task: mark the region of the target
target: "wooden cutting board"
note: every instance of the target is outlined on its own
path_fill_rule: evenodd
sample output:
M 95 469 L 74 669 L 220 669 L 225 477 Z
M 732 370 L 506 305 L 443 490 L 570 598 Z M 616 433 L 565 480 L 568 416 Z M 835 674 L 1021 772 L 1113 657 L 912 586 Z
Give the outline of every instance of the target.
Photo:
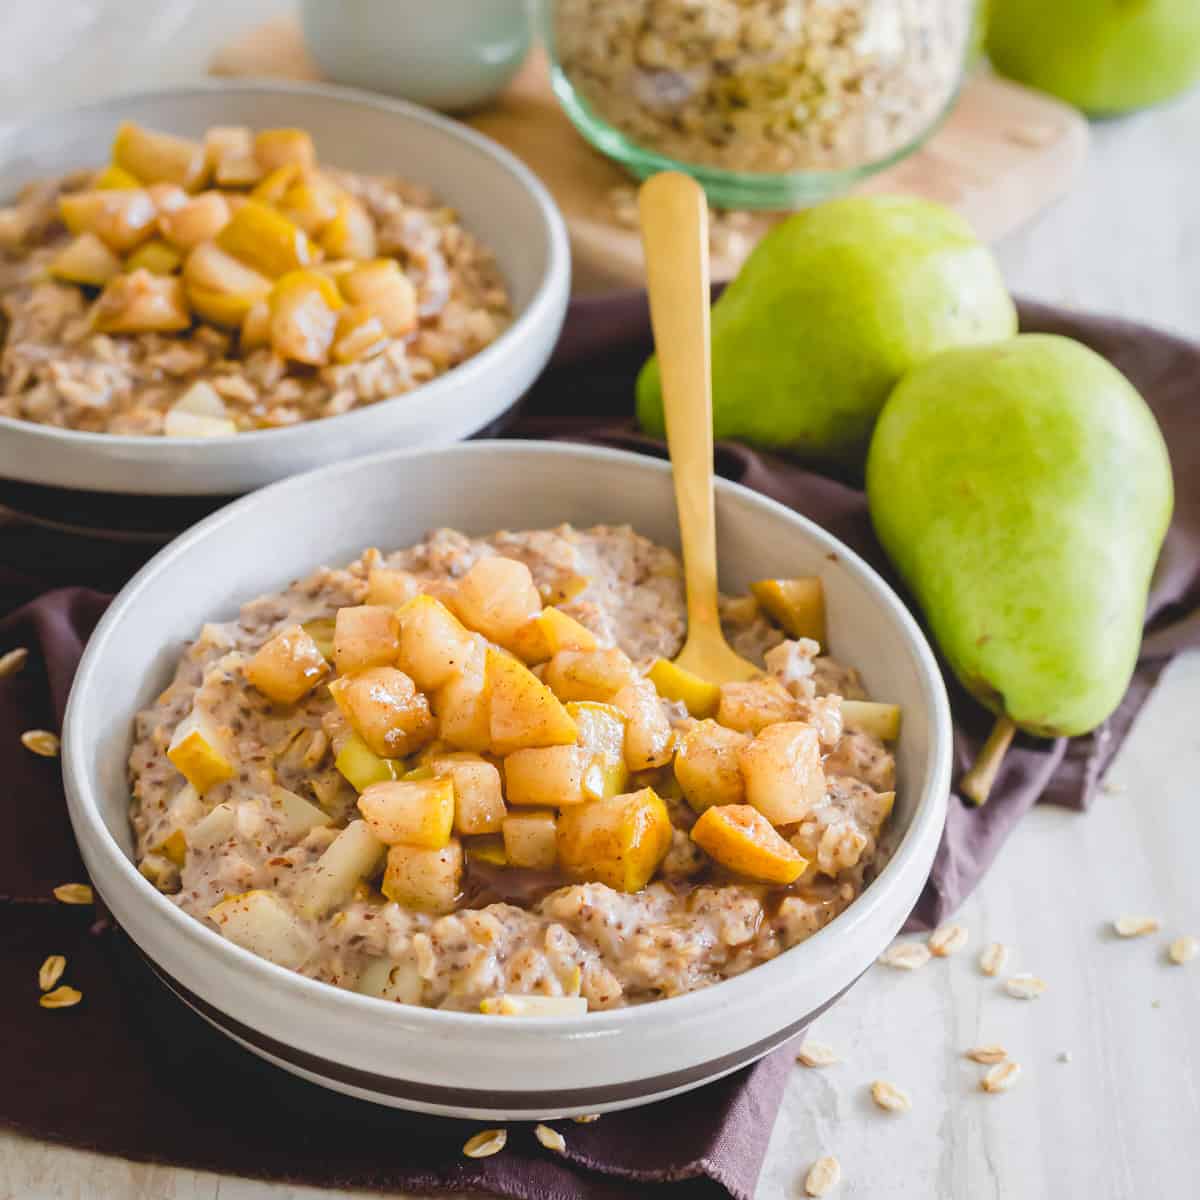
M 1088 124 L 1074 109 L 1041 94 L 983 72 L 968 81 L 952 114 L 919 152 L 863 184 L 860 191 L 914 194 L 947 204 L 963 213 L 983 239 L 992 241 L 1026 223 L 1068 189 L 1086 158 Z M 492 106 L 467 118 L 467 123 L 508 147 L 542 178 L 559 204 L 571 233 L 575 292 L 641 285 L 644 276 L 638 232 L 629 224 L 627 191 L 634 183 L 621 168 L 591 148 L 575 130 L 553 96 L 545 54 L 539 48 L 506 91 Z M 217 52 L 209 67 L 214 75 L 322 79 L 293 17 L 282 17 L 248 31 Z M 731 278 L 754 243 L 782 215 L 758 213 L 716 217 L 711 273 L 716 281 Z

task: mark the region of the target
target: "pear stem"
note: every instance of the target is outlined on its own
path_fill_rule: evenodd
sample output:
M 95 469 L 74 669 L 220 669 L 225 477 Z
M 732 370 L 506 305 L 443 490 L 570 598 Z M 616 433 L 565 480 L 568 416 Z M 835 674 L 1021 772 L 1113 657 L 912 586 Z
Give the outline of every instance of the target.
M 1016 726 L 1010 718 L 1001 714 L 996 720 L 991 731 L 974 764 L 961 780 L 960 791 L 976 806 L 981 806 L 986 802 L 998 772 L 1016 731 Z

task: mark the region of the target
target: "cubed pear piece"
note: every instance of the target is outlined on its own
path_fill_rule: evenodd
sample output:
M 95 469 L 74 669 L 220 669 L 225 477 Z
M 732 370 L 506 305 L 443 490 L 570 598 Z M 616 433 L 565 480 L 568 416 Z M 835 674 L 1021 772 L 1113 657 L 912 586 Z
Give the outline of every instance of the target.
M 488 649 L 486 673 L 490 694 L 489 739 L 492 752 L 503 756 L 524 748 L 575 744 L 578 736 L 577 728 L 556 696 L 522 664 L 502 651 Z
M 187 328 L 191 321 L 182 282 L 178 277 L 154 275 L 142 268 L 129 274 L 118 275 L 107 284 L 91 309 L 91 325 L 97 332 L 110 333 L 177 332 Z
M 264 298 L 255 302 L 246 313 L 239 330 L 239 344 L 243 353 L 248 354 L 270 344 L 270 335 L 271 313 L 268 301 Z
M 218 191 L 209 191 L 193 197 L 176 209 L 158 216 L 158 230 L 166 240 L 182 251 L 190 250 L 200 244 L 212 241 L 231 219 L 231 211 L 226 197 Z
M 355 989 L 359 993 L 394 1002 L 415 1005 L 421 1005 L 424 991 L 424 981 L 419 971 L 414 957 L 410 955 L 408 959 L 398 962 L 390 958 L 376 958 L 371 960 L 360 974 Z
M 285 901 L 275 894 L 262 890 L 253 890 L 226 897 L 206 914 L 224 937 L 245 949 L 285 968 L 298 969 L 308 958 L 314 949 L 312 938 Z
M 653 664 L 647 676 L 659 693 L 667 699 L 684 703 L 690 715 L 699 719 L 711 717 L 718 711 L 721 687 L 668 660 L 660 658 Z
M 478 635 L 471 635 L 460 665 L 456 666 L 449 679 L 436 692 L 435 707 L 439 721 L 440 736 L 446 743 L 459 749 L 481 752 L 490 748 L 490 720 L 491 685 L 487 668 L 488 649 L 486 641 Z M 402 615 L 402 662 L 404 639 L 404 619 Z
M 203 438 L 233 436 L 238 432 L 236 423 L 228 417 L 214 418 L 172 409 L 165 414 L 163 431 L 165 436 L 170 437 Z
M 228 733 L 204 710 L 196 708 L 177 725 L 167 750 L 167 758 L 201 796 L 213 786 L 229 779 L 234 775 L 234 767 L 226 748 Z
M 638 675 L 631 661 L 619 648 L 613 647 L 593 651 L 561 650 L 550 659 L 546 666 L 543 679 L 560 700 L 595 701 L 607 702 L 623 687 L 637 679 Z
M 549 870 L 555 866 L 558 854 L 557 845 L 556 818 L 553 812 L 542 810 L 511 813 L 503 819 L 502 834 L 506 858 L 510 866 L 530 869 Z
M 359 883 L 372 877 L 376 872 L 385 852 L 385 847 L 370 830 L 365 821 L 356 820 L 349 823 L 329 845 L 298 888 L 297 908 L 304 917 L 316 919 L 350 899 Z
M 414 752 L 433 739 L 436 727 L 425 696 L 417 690 L 411 677 L 392 667 L 380 666 L 334 680 L 328 687 L 339 708 L 354 729 L 373 752 L 385 758 L 398 758 Z
M 716 717 L 717 721 L 726 727 L 754 734 L 772 723 L 795 721 L 800 714 L 799 705 L 789 691 L 774 677 L 763 677 L 758 679 L 725 683 L 720 686 L 720 699 Z
M 626 718 L 624 748 L 626 764 L 633 771 L 653 769 L 670 763 L 674 751 L 675 735 L 654 685 L 648 679 L 640 678 L 624 687 L 612 697 L 612 705 L 624 713 Z
M 149 184 L 145 189 L 159 216 L 173 211 L 188 203 L 188 194 L 184 189 L 173 183 L 158 182 Z
M 365 305 L 379 316 L 389 336 L 398 337 L 414 331 L 417 324 L 417 301 L 415 287 L 404 273 L 395 259 L 385 258 L 368 261 L 339 277 L 339 284 L 348 301 Z
M 54 257 L 48 268 L 51 276 L 66 282 L 95 287 L 101 287 L 122 271 L 122 260 L 94 233 L 83 233 L 78 235 Z
M 334 638 L 336 627 L 336 617 L 317 617 L 303 623 L 301 627 L 314 641 L 327 661 L 332 662 L 333 658 Z
M 410 779 L 373 784 L 360 794 L 357 802 L 359 810 L 375 836 L 387 845 L 402 844 L 437 850 L 449 844 L 455 811 L 455 795 L 453 781 L 447 777 L 417 780 Z
M 240 206 L 217 237 L 218 247 L 262 273 L 274 279 L 317 262 L 318 253 L 303 230 L 275 210 L 255 200 L 249 200 Z
M 786 825 L 803 819 L 822 798 L 825 790 L 825 779 L 818 736 L 814 727 L 801 722 L 786 722 L 764 728 L 748 746 L 743 747 L 739 753 L 739 762 L 745 785 L 746 800 L 774 825 Z
M 254 135 L 247 126 L 214 126 L 205 131 L 204 147 L 212 178 L 219 188 L 239 188 L 252 186 L 264 175 L 265 169 L 257 160 L 254 154 Z
M 177 867 L 181 868 L 185 865 L 188 846 L 186 836 L 181 829 L 175 829 L 154 849 L 154 853 L 161 855 Z
M 739 760 L 740 751 L 750 744 L 750 738 L 745 734 L 724 727 L 712 720 L 704 720 L 692 726 L 680 740 L 674 760 L 674 774 L 689 805 L 699 813 L 715 805 L 736 805 L 745 803 L 745 787 Z
M 207 850 L 228 840 L 234 836 L 236 829 L 236 812 L 234 806 L 227 801 L 215 806 L 185 833 L 188 847 L 203 850 Z
M 334 663 L 339 674 L 351 674 L 371 667 L 395 664 L 399 648 L 400 625 L 394 609 L 379 605 L 361 605 L 339 608 L 336 617 L 334 644 Z
M 274 208 L 279 208 L 287 191 L 303 177 L 303 172 L 297 164 L 283 164 L 268 171 L 264 178 L 251 190 L 250 199 Z
M 870 734 L 886 741 L 895 741 L 899 736 L 901 721 L 901 710 L 898 705 L 866 701 L 843 700 L 841 704 L 841 712 L 843 724 L 846 729 Z
M 774 829 L 768 820 L 754 807 L 747 805 L 716 805 L 705 810 L 690 831 L 693 841 L 716 861 L 735 873 L 760 882 L 784 885 L 794 882 L 808 866 L 808 861 Z
M 630 893 L 640 891 L 651 879 L 670 847 L 672 827 L 665 803 L 650 787 L 639 791 L 593 800 L 579 806 L 564 809 L 559 813 L 557 842 L 560 866 L 575 878 L 599 881 L 617 890 Z
M 94 176 L 91 182 L 91 188 L 95 190 L 127 190 L 136 189 L 142 187 L 142 182 L 130 172 L 110 162 Z
M 342 745 L 335 758 L 335 767 L 357 791 L 361 792 L 373 784 L 400 778 L 403 772 L 403 764 L 395 760 L 376 755 L 357 734 L 352 734 Z
M 295 793 L 280 786 L 273 786 L 270 793 L 270 803 L 282 824 L 285 835 L 289 840 L 299 840 L 314 828 L 331 825 L 331 818 L 321 809 Z
M 294 703 L 309 693 L 328 674 L 328 665 L 316 642 L 298 624 L 286 628 L 269 639 L 245 665 L 245 676 L 253 686 L 273 701 L 284 704 Z
M 591 651 L 598 648 L 597 639 L 592 632 L 569 615 L 554 607 L 546 607 L 517 630 L 510 640 L 510 648 L 525 662 L 531 664 L 545 662 L 561 650 Z
M 289 187 L 280 201 L 280 210 L 311 236 L 316 237 L 337 215 L 341 193 L 340 189 L 327 178 L 315 172 L 303 176 Z
M 183 258 L 180 252 L 161 238 L 153 238 L 136 248 L 125 260 L 123 267 L 129 271 L 144 269 L 158 275 L 169 275 L 175 273 L 181 266 Z
M 629 770 L 625 760 L 625 713 L 611 705 L 593 701 L 571 701 L 566 704 L 566 710 L 578 728 L 578 744 L 592 752 L 602 776 L 601 796 L 610 796 L 625 792 L 628 783 Z
M 522 562 L 500 556 L 487 556 L 477 560 L 459 581 L 453 599 L 454 610 L 466 626 L 503 645 L 507 645 L 522 627 L 541 610 L 541 601 L 528 567 Z
M 381 318 L 366 305 L 356 304 L 340 310 L 337 327 L 331 353 L 334 360 L 340 364 L 361 361 L 380 353 L 389 343 L 389 338 Z
M 153 235 L 158 212 L 148 193 L 142 188 L 64 193 L 58 197 L 59 214 L 68 230 L 73 234 L 94 233 L 114 252 L 122 255 Z
M 398 662 L 423 691 L 430 692 L 442 687 L 464 668 L 470 657 L 475 640 L 448 608 L 434 597 L 421 593 L 405 604 L 399 612 L 400 634 Z
M 176 184 L 190 191 L 196 191 L 202 186 L 208 173 L 208 163 L 204 146 L 199 142 L 147 129 L 127 120 L 119 126 L 112 145 L 112 162 L 145 183 L 166 182 Z
M 591 582 L 590 578 L 576 573 L 569 573 L 544 582 L 539 588 L 543 603 L 548 606 L 555 606 L 568 603 L 583 593 Z
M 327 362 L 337 327 L 338 313 L 343 303 L 337 288 L 328 277 L 316 271 L 304 269 L 289 272 L 277 280 L 268 298 L 271 313 L 270 340 L 275 353 L 284 358 L 311 365 L 323 365 Z
M 751 593 L 768 615 L 793 639 L 810 638 L 823 646 L 826 642 L 824 588 L 820 578 L 769 579 L 756 582 L 751 585 Z
M 488 834 L 464 838 L 464 851 L 467 857 L 479 862 L 502 867 L 510 865 L 505 848 L 502 834 Z
M 294 165 L 306 172 L 310 171 L 316 166 L 316 152 L 311 136 L 307 131 L 297 128 L 275 128 L 259 131 L 254 139 L 254 152 L 260 163 L 269 171 L 285 165 Z
M 271 291 L 272 283 L 268 277 L 250 267 L 212 242 L 203 242 L 188 253 L 183 269 L 183 278 L 189 288 L 225 296 L 264 298 Z
M 571 1017 L 585 1015 L 588 1010 L 587 1000 L 579 996 L 550 996 L 519 994 L 503 994 L 482 999 L 479 1011 L 488 1015 L 523 1017 Z
M 250 312 L 262 299 L 259 295 L 252 293 L 233 295 L 213 291 L 191 285 L 185 285 L 185 292 L 188 303 L 197 318 L 208 323 L 227 330 L 237 330 L 242 327 Z
M 454 832 L 461 835 L 477 835 L 499 832 L 506 812 L 500 773 L 497 767 L 476 754 L 462 752 L 439 755 L 430 758 L 428 766 L 434 775 L 451 779 L 454 789 Z
M 398 609 L 403 607 L 420 593 L 420 584 L 414 575 L 402 570 L 376 567 L 369 570 L 367 578 L 368 585 L 365 602 L 370 605 L 382 605 Z M 421 686 L 416 674 L 410 670 L 409 672 Z
M 458 838 L 438 850 L 406 845 L 393 845 L 388 851 L 386 869 L 382 886 L 383 894 L 390 900 L 407 907 L 435 913 L 452 912 L 461 893 L 463 869 L 463 850 Z
M 172 424 L 182 417 L 202 419 L 206 422 L 222 422 L 230 433 L 237 432 L 233 422 L 228 420 L 224 400 L 211 384 L 201 380 L 189 385 L 167 411 L 164 432 L 169 436 L 190 436 L 191 425 L 183 424 Z
M 320 245 L 331 257 L 359 260 L 373 259 L 377 251 L 377 237 L 374 223 L 368 212 L 358 200 L 344 193 L 339 200 L 337 210 L 332 220 L 323 230 L 320 236 Z
M 557 807 L 580 804 L 604 794 L 604 775 L 600 764 L 592 752 L 578 745 L 559 745 L 518 750 L 504 759 L 504 789 L 508 804 Z

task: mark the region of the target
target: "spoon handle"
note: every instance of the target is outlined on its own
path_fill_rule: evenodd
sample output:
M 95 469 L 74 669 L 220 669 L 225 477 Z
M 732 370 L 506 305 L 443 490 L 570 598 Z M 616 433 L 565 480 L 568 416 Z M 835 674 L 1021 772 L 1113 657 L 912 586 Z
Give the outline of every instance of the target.
M 713 479 L 712 399 L 709 348 L 710 315 L 708 213 L 704 191 L 691 177 L 675 171 L 654 175 L 640 188 L 638 200 L 652 325 L 661 376 L 668 444 L 672 466 L 685 572 L 689 632 L 719 626 Z

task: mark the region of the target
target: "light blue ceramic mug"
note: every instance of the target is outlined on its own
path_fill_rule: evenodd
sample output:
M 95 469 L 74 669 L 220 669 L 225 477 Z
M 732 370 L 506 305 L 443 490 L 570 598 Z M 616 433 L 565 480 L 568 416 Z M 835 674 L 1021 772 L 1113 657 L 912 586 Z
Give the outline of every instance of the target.
M 498 94 L 516 73 L 527 54 L 532 34 L 528 0 L 299 0 L 306 45 L 326 75 L 335 82 L 399 96 L 440 110 L 456 112 L 481 106 Z

